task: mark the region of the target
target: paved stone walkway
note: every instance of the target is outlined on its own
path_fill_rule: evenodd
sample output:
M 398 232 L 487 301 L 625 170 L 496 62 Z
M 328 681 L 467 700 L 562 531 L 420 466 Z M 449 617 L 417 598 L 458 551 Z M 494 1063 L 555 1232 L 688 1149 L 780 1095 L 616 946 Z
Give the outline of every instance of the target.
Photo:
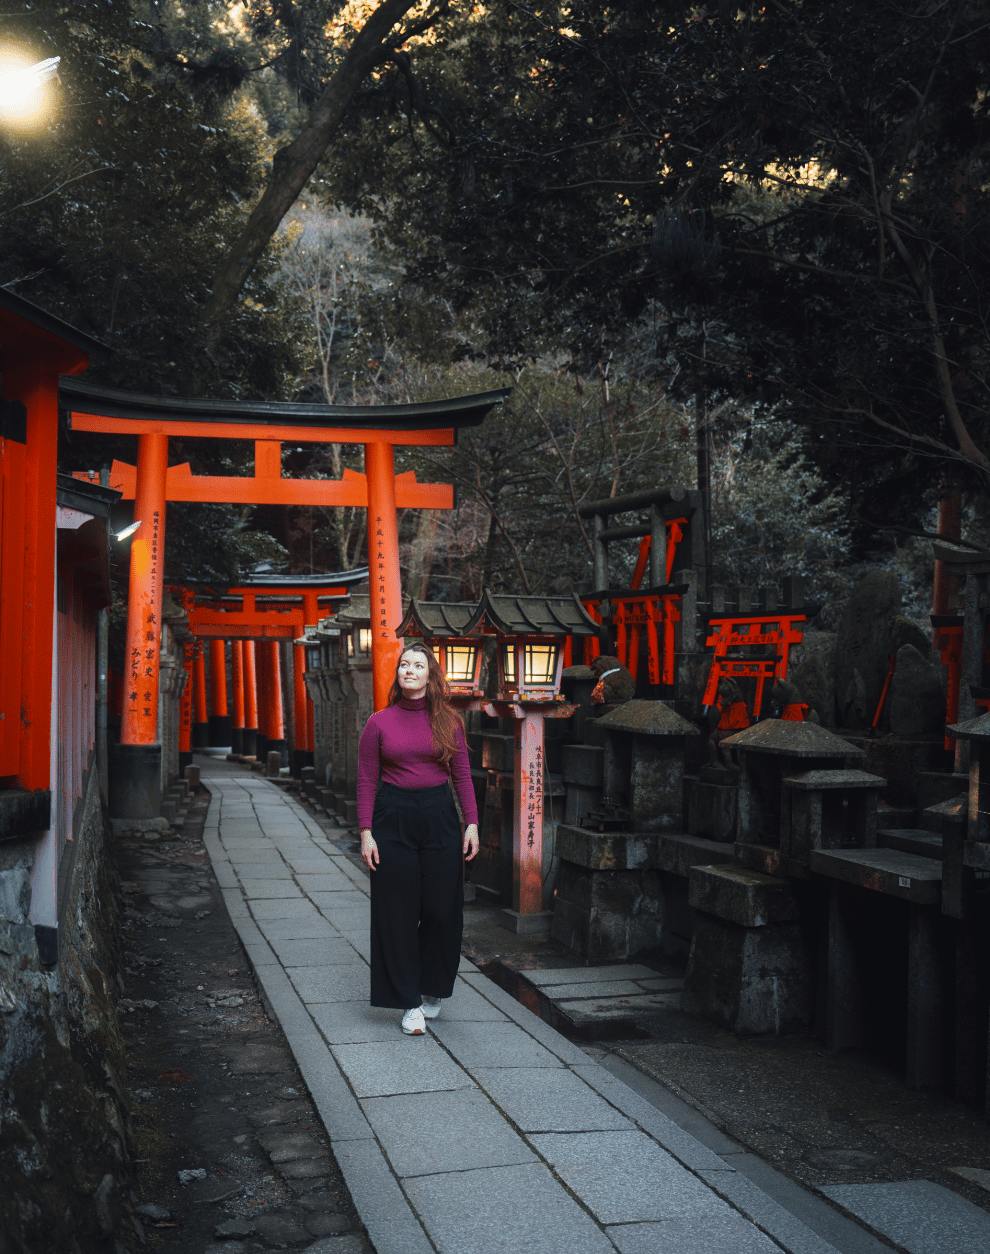
M 213 796 L 204 837 L 231 915 L 275 1016 L 279 1019 L 322 1119 L 352 1196 L 378 1254 L 557 1254 L 775 1254 L 835 1254 L 834 1248 L 719 1157 L 463 960 L 456 990 L 426 1039 L 401 1036 L 397 1013 L 368 1006 L 368 878 L 293 799 L 270 783 L 217 764 L 203 767 L 203 779 Z

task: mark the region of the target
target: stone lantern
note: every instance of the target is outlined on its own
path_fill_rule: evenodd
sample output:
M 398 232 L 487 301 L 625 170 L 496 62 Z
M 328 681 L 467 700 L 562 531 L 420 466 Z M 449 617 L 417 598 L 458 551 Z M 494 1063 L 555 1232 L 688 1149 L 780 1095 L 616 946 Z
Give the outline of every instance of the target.
M 396 633 L 408 642 L 410 638 L 420 638 L 434 653 L 440 666 L 444 671 L 455 706 L 462 708 L 464 697 L 470 701 L 483 695 L 480 683 L 484 649 L 484 638 L 468 634 L 466 629 L 476 616 L 477 603 L 455 603 L 427 602 L 413 598 L 402 623 Z

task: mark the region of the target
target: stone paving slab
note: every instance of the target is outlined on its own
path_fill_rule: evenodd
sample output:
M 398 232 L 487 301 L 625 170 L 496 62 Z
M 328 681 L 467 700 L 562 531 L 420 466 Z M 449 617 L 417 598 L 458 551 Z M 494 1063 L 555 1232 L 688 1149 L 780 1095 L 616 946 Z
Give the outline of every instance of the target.
M 596 981 L 552 985 L 544 984 L 540 986 L 542 992 L 553 1001 L 561 998 L 578 999 L 609 997 L 626 997 L 640 995 L 645 991 L 636 983 L 626 980 L 612 982 Z
M 709 1216 L 702 1227 L 694 1219 L 674 1219 L 656 1223 L 639 1223 L 608 1227 L 606 1231 L 622 1254 L 779 1254 L 781 1248 L 738 1213 L 730 1211 L 724 1216 Z
M 633 1130 L 630 1121 L 590 1089 L 579 1077 L 569 1070 L 521 1068 L 475 1068 L 472 1073 L 479 1084 L 499 1107 L 525 1132 Z
M 614 1246 L 583 1209 L 555 1181 L 547 1168 L 540 1165 L 500 1167 L 421 1177 L 406 1182 L 406 1190 L 441 1254 L 530 1254 L 538 1249 L 541 1254 L 614 1254 Z
M 645 966 L 636 964 L 617 964 L 606 966 L 524 970 L 520 972 L 528 981 L 539 986 L 598 981 L 609 982 L 657 978 L 657 971 Z
M 331 865 L 327 859 L 327 870 L 315 873 L 299 869 L 301 864 L 290 859 L 296 872 L 295 878 L 298 885 L 308 896 L 314 893 L 347 892 L 353 894 L 357 893 L 351 881 L 340 872 L 332 870 Z M 302 864 L 303 868 L 311 865 L 311 860 L 306 859 Z
M 473 1079 L 433 1041 L 427 1037 L 401 1037 L 395 1041 L 337 1045 L 332 1048 L 333 1055 L 359 1098 L 475 1087 Z
M 481 995 L 462 975 L 455 982 L 452 996 L 442 1001 L 440 1018 L 435 1023 L 468 1022 L 507 1022 L 507 1016 Z
M 715 1196 L 705 1184 L 679 1164 L 642 1131 L 539 1135 L 531 1138 L 532 1144 L 557 1173 L 586 1204 L 603 1224 L 654 1221 L 678 1218 L 706 1222 L 709 1216 L 718 1217 L 731 1214 L 731 1207 Z
M 526 1067 L 536 1068 L 563 1067 L 561 1061 L 512 1022 L 474 1022 L 444 1018 L 442 1009 L 441 1018 L 430 1023 L 430 1031 L 472 1074 L 475 1068 Z
M 912 1254 L 976 1254 L 990 1250 L 990 1215 L 969 1201 L 933 1182 L 920 1180 L 905 1182 L 830 1186 L 821 1190 L 830 1198 L 865 1222 L 877 1232 L 902 1246 Z
M 260 900 L 278 898 L 298 898 L 299 894 L 298 888 L 291 879 L 257 878 L 242 878 L 240 882 L 246 897 Z
M 554 1000 L 554 1006 L 563 1012 L 576 1026 L 602 1019 L 629 1018 L 634 1012 L 655 1011 L 662 1009 L 680 1009 L 682 993 L 678 992 L 642 993 L 637 996 L 618 996 L 602 1000 Z
M 258 924 L 262 932 L 272 941 L 279 939 L 314 940 L 322 938 L 339 938 L 338 934 L 322 915 L 315 913 L 302 919 L 282 919 L 258 920 Z
M 313 1021 L 330 1045 L 358 1044 L 372 1042 L 382 1042 L 393 1043 L 396 1038 L 396 1011 L 369 1006 L 366 994 L 359 1000 L 353 1001 L 311 1004 L 308 1009 Z
M 361 912 L 354 915 L 366 923 L 368 916 L 368 901 L 362 894 L 352 887 L 348 880 L 341 887 L 322 891 L 314 891 L 305 885 L 301 885 L 309 898 L 321 911 L 332 909 L 336 918 L 346 920 L 349 916 L 344 912 L 349 911 Z
M 307 900 L 301 896 L 290 899 L 263 899 L 251 902 L 251 911 L 256 920 L 274 920 L 305 919 L 316 915 L 316 908 Z
M 364 1099 L 361 1104 L 366 1116 L 382 1145 L 395 1172 L 401 1177 L 407 1177 L 539 1161 L 536 1155 L 515 1132 L 495 1106 L 475 1088 Z M 430 1129 L 442 1130 L 442 1136 L 424 1135 Z
M 271 943 L 272 948 L 285 968 L 296 967 L 317 967 L 333 965 L 353 965 L 358 955 L 353 947 L 343 938 L 329 938 L 325 936 L 318 939 L 290 939 L 274 938 Z
M 767 1254 L 776 1247 L 749 1220 L 782 1241 L 789 1254 L 836 1253 L 747 1179 L 739 1184 L 734 1169 L 465 961 L 453 992 L 427 1037 L 402 1037 L 398 1012 L 368 1006 L 368 875 L 302 818 L 306 812 L 275 786 L 259 779 L 231 775 L 210 779 L 215 794 L 205 844 L 225 883 L 224 896 L 270 1009 L 282 1025 L 377 1254 L 532 1254 L 615 1254 Z M 649 967 L 621 965 L 524 973 L 535 983 L 587 1007 L 596 1001 L 582 986 L 602 984 L 608 1001 L 634 984 L 637 997 L 671 994 Z M 229 821 L 233 801 L 240 816 Z
M 330 1003 L 354 1001 L 367 996 L 368 984 L 368 967 L 355 952 L 352 963 L 346 965 L 287 967 L 286 970 L 303 1003 Z

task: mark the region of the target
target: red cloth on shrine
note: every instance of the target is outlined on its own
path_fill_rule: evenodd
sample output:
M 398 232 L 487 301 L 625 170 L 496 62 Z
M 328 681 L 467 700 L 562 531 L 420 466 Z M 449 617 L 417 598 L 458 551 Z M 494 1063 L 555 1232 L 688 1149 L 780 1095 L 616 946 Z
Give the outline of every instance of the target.
M 735 701 L 728 708 L 723 710 L 716 730 L 745 729 L 751 725 L 748 709 L 744 701 Z
M 802 722 L 807 720 L 807 713 L 810 707 L 806 704 L 792 703 L 786 705 L 783 709 L 781 716 L 781 721 L 791 721 Z

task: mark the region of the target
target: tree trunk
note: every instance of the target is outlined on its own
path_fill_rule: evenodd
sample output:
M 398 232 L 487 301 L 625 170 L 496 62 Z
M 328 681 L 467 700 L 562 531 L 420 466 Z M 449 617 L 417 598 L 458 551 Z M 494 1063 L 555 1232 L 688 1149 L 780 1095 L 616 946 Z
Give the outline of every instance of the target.
M 243 230 L 222 263 L 202 313 L 202 323 L 213 323 L 233 305 L 252 269 L 319 162 L 366 75 L 391 50 L 385 41 L 398 20 L 414 7 L 415 0 L 383 0 L 360 31 L 299 134 L 289 145 L 276 152 L 268 185 Z M 207 333 L 208 345 L 214 341 L 218 333 L 214 326 Z

